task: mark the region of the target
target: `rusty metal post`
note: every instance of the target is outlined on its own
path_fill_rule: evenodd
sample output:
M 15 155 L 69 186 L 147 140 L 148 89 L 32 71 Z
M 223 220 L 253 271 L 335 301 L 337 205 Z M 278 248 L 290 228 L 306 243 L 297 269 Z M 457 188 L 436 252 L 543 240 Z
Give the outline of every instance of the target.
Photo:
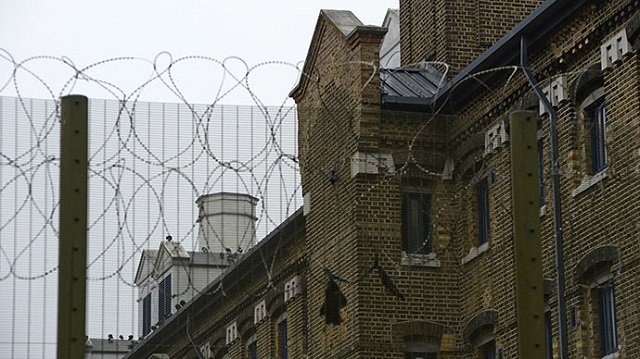
M 61 98 L 61 135 L 60 180 L 59 235 L 59 264 L 57 353 L 57 359 L 83 358 L 85 354 L 86 292 L 87 225 L 88 163 L 88 98 L 80 95 L 72 95 Z
M 533 112 L 520 111 L 511 114 L 511 167 L 513 207 L 513 223 L 516 275 L 516 313 L 518 333 L 518 359 L 538 359 L 545 358 L 544 305 L 543 277 L 542 272 L 540 223 L 539 216 L 539 189 L 537 143 L 537 115 Z

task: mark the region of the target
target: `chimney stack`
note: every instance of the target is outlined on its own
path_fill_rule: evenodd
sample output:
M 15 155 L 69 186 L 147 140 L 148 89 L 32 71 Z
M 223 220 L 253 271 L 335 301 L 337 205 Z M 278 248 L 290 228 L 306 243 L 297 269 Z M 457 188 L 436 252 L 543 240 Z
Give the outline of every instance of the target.
M 451 78 L 468 65 L 493 44 L 510 31 L 521 21 L 543 3 L 543 0 L 523 0 L 519 1 L 507 0 L 476 1 L 462 0 L 400 0 L 400 37 L 402 56 L 402 65 L 417 64 L 423 61 L 438 61 L 447 63 L 449 67 L 449 78 Z
M 209 252 L 220 253 L 226 252 L 226 248 L 235 253 L 240 247 L 243 251 L 255 244 L 256 205 L 259 199 L 247 194 L 221 192 L 201 196 L 196 201 L 199 211 L 199 219 L 200 225 L 198 235 L 199 250 L 205 250 Z

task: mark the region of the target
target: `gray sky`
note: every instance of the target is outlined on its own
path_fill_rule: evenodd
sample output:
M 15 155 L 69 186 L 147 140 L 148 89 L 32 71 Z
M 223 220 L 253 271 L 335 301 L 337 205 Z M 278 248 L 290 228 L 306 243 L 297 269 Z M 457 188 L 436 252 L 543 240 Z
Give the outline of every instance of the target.
M 349 9 L 365 24 L 380 25 L 388 8 L 398 8 L 398 0 L 322 0 L 316 1 L 284 0 L 277 1 L 147 0 L 55 0 L 31 0 L 27 1 L 5 0 L 0 3 L 0 49 L 7 50 L 18 62 L 35 55 L 66 56 L 79 68 L 108 58 L 129 56 L 152 60 L 162 51 L 169 51 L 175 60 L 183 56 L 200 55 L 212 57 L 221 61 L 230 56 L 238 56 L 251 66 L 268 61 L 283 61 L 294 64 L 305 58 L 320 8 Z M 220 81 L 220 67 L 206 61 L 188 60 L 176 67 L 176 75 L 180 86 L 191 103 L 210 103 Z M 281 104 L 296 79 L 297 73 L 293 68 L 281 65 L 267 65 L 251 73 L 252 87 L 264 104 Z M 100 66 L 90 71 L 91 75 L 118 85 L 128 94 L 149 77 L 152 66 L 142 61 L 125 61 Z M 74 73 L 50 60 L 38 60 L 29 63 L 57 93 L 66 81 Z M 159 86 L 148 86 L 141 99 L 153 101 L 176 101 L 175 96 Z M 48 97 L 43 86 L 28 78 L 20 80 L 20 90 L 25 96 Z M 237 104 L 253 104 L 246 91 L 235 91 L 222 102 Z M 75 91 L 103 98 L 113 97 L 94 86 L 79 83 Z M 11 70 L 6 61 L 0 61 L 0 84 L 4 84 Z M 240 61 L 231 61 L 226 64 L 242 74 Z M 9 95 L 12 89 L 6 89 L 0 95 Z M 166 63 L 168 57 L 162 57 L 161 63 Z
M 320 9 L 350 9 L 365 24 L 380 25 L 388 8 L 398 8 L 398 0 L 243 1 L 163 0 L 150 1 L 94 0 L 18 1 L 0 0 L 0 96 L 15 96 L 17 91 L 24 97 L 54 99 L 62 92 L 82 93 L 92 98 L 114 99 L 114 95 L 92 81 L 77 80 L 72 91 L 64 85 L 77 74 L 59 60 L 63 56 L 79 68 L 117 57 L 137 58 L 98 64 L 83 74 L 113 84 L 129 95 L 151 76 L 155 56 L 165 51 L 172 55 L 161 55 L 155 63 L 161 68 L 171 61 L 187 56 L 205 56 L 223 62 L 231 73 L 243 76 L 246 68 L 269 62 L 250 72 L 250 87 L 263 105 L 293 105 L 287 95 L 298 77 L 298 71 L 292 66 L 304 60 Z M 40 279 L 26 280 L 11 276 L 0 281 L 0 346 L 0 357 L 53 358 L 57 277 L 55 273 Z M 55 234 L 38 235 L 38 201 L 30 202 L 14 221 L 9 215 L 23 204 L 23 182 L 17 181 L 0 193 L 0 225 L 11 223 L 0 231 L 0 245 L 9 257 L 20 257 L 15 270 L 24 276 L 41 274 L 55 265 L 56 255 L 46 255 L 55 251 Z M 137 253 L 122 272 L 122 278 L 114 277 L 90 282 L 88 335 L 136 334 L 135 292 L 125 283 L 133 278 L 138 257 Z M 172 75 L 188 103 L 211 103 L 220 89 L 222 94 L 235 85 L 223 73 L 219 62 L 197 58 L 188 58 L 172 65 Z M 120 253 L 135 239 L 151 236 L 144 248 L 156 248 L 160 238 L 164 238 L 164 230 L 150 231 L 148 222 L 121 237 L 109 248 L 109 234 L 116 217 L 114 208 L 109 207 L 93 229 L 104 234 L 90 237 L 102 241 L 100 246 L 90 248 L 90 258 L 95 250 L 106 253 L 90 269 L 89 278 L 110 274 L 129 255 Z M 263 156 L 257 171 L 258 180 L 270 179 L 262 184 L 265 206 L 282 214 L 271 219 L 260 218 L 259 238 L 297 208 L 297 195 L 280 180 L 294 164 L 279 163 L 278 168 L 266 168 L 277 161 Z M 30 122 L 16 102 L 9 99 L 0 106 L 6 116 L 0 120 L 0 152 L 10 155 L 33 146 L 34 134 L 19 127 Z M 183 193 L 173 202 L 164 203 L 168 207 L 177 206 L 176 213 L 185 212 L 183 217 L 165 213 L 166 231 L 186 235 L 180 225 L 192 226 L 195 222 L 184 218 L 194 215 L 192 193 Z M 44 208 L 52 210 L 57 181 L 40 173 L 34 172 L 32 199 L 46 199 Z M 215 132 L 227 137 L 226 148 L 214 149 L 224 161 L 241 160 L 238 143 L 243 141 L 235 125 Z M 157 80 L 143 88 L 139 100 L 155 102 L 183 102 Z M 286 120 L 278 127 L 279 143 L 286 154 L 295 152 L 295 125 Z M 250 105 L 256 104 L 246 90 L 237 87 L 221 99 L 219 103 Z M 167 122 L 167 130 L 174 138 L 167 140 L 179 148 L 190 139 L 181 122 Z M 211 178 L 217 184 L 199 190 L 215 190 L 227 180 L 234 186 L 242 182 L 222 175 L 212 169 L 209 173 L 191 172 L 191 181 L 200 176 Z M 38 78 L 21 69 L 13 83 L 13 66 L 5 57 L 21 62 L 33 56 L 52 56 L 59 59 L 41 58 L 26 62 L 23 68 L 32 71 Z M 92 188 L 93 193 L 103 193 L 95 199 L 99 207 L 114 197 L 102 182 Z M 0 185 L 6 184 L 17 172 L 12 166 L 0 166 Z M 259 134 L 242 143 L 257 152 L 262 146 Z M 157 189 L 189 187 L 173 180 L 156 185 Z M 165 135 L 147 136 L 141 138 L 163 142 L 149 145 L 165 149 Z M 7 275 L 10 258 L 0 258 L 0 278 Z M 267 124 L 250 121 L 258 133 L 268 137 Z M 56 133 L 47 137 L 50 149 L 53 154 L 58 142 Z M 35 118 L 46 118 L 45 104 L 35 104 L 38 114 Z M 246 108 L 239 115 L 245 122 L 252 117 Z M 144 222 L 145 208 L 131 223 Z M 292 208 L 282 208 L 288 197 L 293 198 Z M 163 111 L 163 116 L 174 117 L 172 110 Z M 279 116 L 272 113 L 269 121 L 278 121 Z M 150 172 L 146 167 L 136 167 L 139 172 Z M 124 194 L 123 202 L 136 197 Z M 141 134 L 145 124 L 137 123 Z M 14 233 L 23 233 L 27 238 L 19 237 Z M 113 124 L 104 121 L 108 130 Z M 28 248 L 19 256 L 20 248 Z M 52 218 L 57 224 L 57 212 Z M 249 192 L 256 190 L 252 183 Z M 26 165 L 37 163 L 37 158 Z

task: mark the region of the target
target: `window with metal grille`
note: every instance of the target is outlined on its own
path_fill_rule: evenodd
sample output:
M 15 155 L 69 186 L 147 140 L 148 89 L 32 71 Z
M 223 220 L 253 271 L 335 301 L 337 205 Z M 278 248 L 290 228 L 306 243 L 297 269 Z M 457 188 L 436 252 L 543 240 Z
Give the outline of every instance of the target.
M 278 325 L 279 341 L 279 345 L 280 359 L 288 359 L 288 352 L 287 329 L 287 319 L 283 319 Z
M 248 344 L 248 348 L 249 358 L 252 359 L 256 359 L 258 358 L 257 349 L 257 341 L 254 341 Z
M 151 330 L 151 294 L 149 294 L 144 297 L 143 302 L 143 312 L 142 319 L 143 325 L 142 332 L 143 336 L 146 336 Z
M 402 221 L 403 249 L 408 253 L 430 253 L 432 249 L 431 220 L 431 199 L 429 195 L 417 193 L 405 193 L 402 198 Z
M 597 173 L 605 169 L 608 165 L 607 160 L 606 137 L 606 108 L 604 100 L 602 98 L 588 109 L 589 117 L 590 139 L 591 153 L 591 167 L 592 173 Z
M 496 347 L 495 342 L 496 341 L 492 340 L 484 344 L 479 348 L 480 350 L 480 358 L 483 359 L 496 359 Z
M 171 273 L 160 282 L 158 289 L 158 321 L 162 322 L 171 315 Z
M 478 239 L 479 245 L 481 245 L 488 242 L 489 238 L 489 191 L 488 184 L 486 180 L 482 180 L 477 184 L 475 188 L 477 203 L 478 232 Z
M 545 313 L 545 322 L 544 322 L 546 346 L 545 349 L 546 355 L 546 359 L 553 359 L 553 347 L 552 320 L 551 311 L 547 310 Z
M 604 356 L 618 351 L 616 318 L 615 307 L 615 293 L 612 281 L 609 281 L 597 288 L 598 294 L 598 304 L 599 334 L 601 354 Z

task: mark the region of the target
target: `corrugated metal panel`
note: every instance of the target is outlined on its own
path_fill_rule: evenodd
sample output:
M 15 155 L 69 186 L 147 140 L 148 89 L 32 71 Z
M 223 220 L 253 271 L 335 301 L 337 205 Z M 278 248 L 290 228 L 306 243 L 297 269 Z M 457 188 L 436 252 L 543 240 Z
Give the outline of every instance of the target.
M 446 83 L 444 75 L 434 68 L 427 65 L 419 69 L 406 69 L 402 68 L 394 69 L 381 69 L 381 77 L 383 101 L 388 102 L 395 98 L 414 98 L 431 100 Z

